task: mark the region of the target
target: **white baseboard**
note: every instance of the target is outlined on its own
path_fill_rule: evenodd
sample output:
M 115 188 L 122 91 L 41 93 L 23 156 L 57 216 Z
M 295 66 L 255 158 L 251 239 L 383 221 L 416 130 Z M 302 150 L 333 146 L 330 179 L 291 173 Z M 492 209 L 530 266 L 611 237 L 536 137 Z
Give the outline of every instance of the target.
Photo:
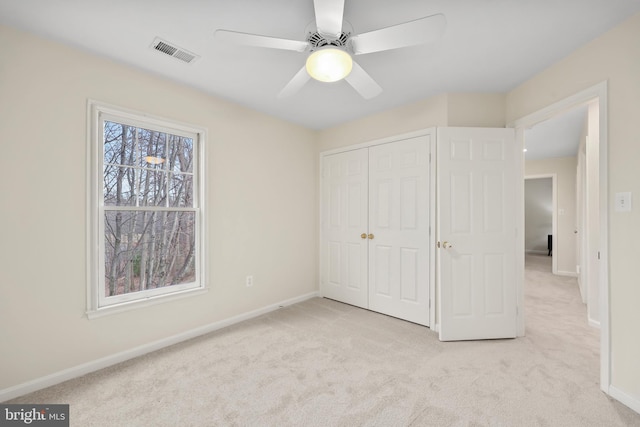
M 8 388 L 0 390 L 0 402 L 4 402 L 29 393 L 75 378 L 160 349 L 244 321 L 276 310 L 280 308 L 295 304 L 319 296 L 319 292 L 312 292 L 239 315 L 209 324 L 147 344 L 143 345 L 70 368 Z
M 527 249 L 524 251 L 529 254 L 537 254 L 548 255 L 548 249 L 547 251 L 543 250 Z
M 609 395 L 634 411 L 640 414 L 640 396 L 632 396 L 618 389 L 615 386 L 611 385 L 609 387 Z
M 578 277 L 578 275 L 576 272 L 564 271 L 560 271 L 560 270 L 555 273 L 555 274 L 563 276 L 576 277 Z

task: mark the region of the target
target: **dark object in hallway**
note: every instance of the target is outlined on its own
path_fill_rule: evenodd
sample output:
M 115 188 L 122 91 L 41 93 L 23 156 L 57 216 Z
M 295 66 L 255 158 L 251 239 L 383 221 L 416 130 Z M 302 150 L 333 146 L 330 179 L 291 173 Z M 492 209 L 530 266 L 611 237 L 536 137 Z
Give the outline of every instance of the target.
M 552 254 L 552 235 L 548 235 L 548 256 L 551 256 Z

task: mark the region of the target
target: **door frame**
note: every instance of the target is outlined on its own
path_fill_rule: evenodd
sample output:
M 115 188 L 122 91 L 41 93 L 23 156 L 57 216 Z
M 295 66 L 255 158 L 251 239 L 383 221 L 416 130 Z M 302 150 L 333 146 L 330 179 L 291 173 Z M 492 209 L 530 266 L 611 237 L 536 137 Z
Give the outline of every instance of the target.
M 551 178 L 552 182 L 552 243 L 554 247 L 557 242 L 557 178 L 557 174 L 553 173 L 548 174 L 525 175 L 523 180 Z M 552 254 L 552 273 L 557 275 L 557 257 Z M 523 234 L 527 230 L 523 228 Z
M 579 179 L 576 180 L 576 215 L 576 227 L 578 239 L 576 243 L 576 259 L 578 264 L 577 273 L 579 287 L 583 303 L 587 304 L 588 297 L 587 292 L 586 281 L 587 275 L 584 273 L 588 271 L 586 264 L 587 247 L 586 244 L 586 232 L 587 202 L 586 198 L 587 190 L 586 145 L 581 140 L 579 147 L 577 165 L 577 175 Z
M 429 205 L 429 261 L 430 265 L 429 278 L 429 323 L 428 327 L 434 332 L 438 332 L 438 326 L 436 322 L 436 285 L 435 258 L 436 254 L 435 227 L 435 215 L 436 173 L 435 156 L 436 128 L 432 127 L 415 131 L 340 147 L 319 152 L 318 185 L 319 190 L 321 190 L 323 171 L 323 163 L 325 156 L 350 151 L 422 136 L 429 136 L 429 144 L 430 186 L 429 190 L 431 195 Z M 318 202 L 318 213 L 319 217 L 317 233 L 318 239 L 317 245 L 318 251 L 318 259 L 320 259 L 320 254 L 322 238 L 322 232 L 321 221 L 323 213 L 322 210 L 322 204 Z M 317 275 L 319 286 L 321 283 L 321 268 L 318 268 Z M 322 297 L 322 289 L 319 287 L 319 293 Z M 321 191 L 318 192 L 321 198 Z
M 522 152 L 524 145 L 524 134 L 526 129 L 534 125 L 564 112 L 576 106 L 597 100 L 599 105 L 599 196 L 600 266 L 598 281 L 599 285 L 600 341 L 600 387 L 603 392 L 610 394 L 611 382 L 611 345 L 609 289 L 609 250 L 608 209 L 608 108 L 607 101 L 608 85 L 606 80 L 584 90 L 516 120 L 507 125 L 516 129 L 516 149 Z M 516 266 L 518 294 L 518 306 L 522 308 L 524 303 L 524 156 L 519 156 L 519 161 L 517 167 L 522 185 L 517 188 L 519 202 L 517 214 L 519 219 L 518 245 L 522 248 L 522 255 L 518 257 Z M 518 312 L 518 336 L 524 336 L 525 332 L 524 312 L 521 308 Z

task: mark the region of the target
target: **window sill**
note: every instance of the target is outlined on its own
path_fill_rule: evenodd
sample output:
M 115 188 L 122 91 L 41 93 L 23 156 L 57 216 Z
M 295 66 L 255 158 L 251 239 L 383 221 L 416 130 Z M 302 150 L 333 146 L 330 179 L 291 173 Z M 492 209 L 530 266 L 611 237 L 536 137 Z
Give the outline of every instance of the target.
M 166 302 L 204 294 L 208 292 L 208 288 L 195 288 L 151 297 L 139 300 L 126 302 L 103 307 L 97 309 L 89 310 L 86 313 L 88 319 L 93 319 L 134 310 Z

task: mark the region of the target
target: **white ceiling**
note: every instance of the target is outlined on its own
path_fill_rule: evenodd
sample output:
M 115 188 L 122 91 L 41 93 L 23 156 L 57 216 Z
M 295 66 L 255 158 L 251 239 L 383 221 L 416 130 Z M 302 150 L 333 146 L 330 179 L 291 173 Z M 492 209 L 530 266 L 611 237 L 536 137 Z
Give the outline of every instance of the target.
M 313 129 L 322 129 L 444 92 L 506 92 L 640 10 L 639 0 L 346 0 L 344 16 L 357 34 L 439 13 L 445 14 L 448 24 L 444 35 L 438 43 L 358 56 L 357 61 L 383 88 L 383 93 L 374 99 L 364 100 L 346 82 L 322 83 L 311 81 L 297 94 L 287 99 L 278 99 L 276 95 L 305 63 L 304 53 L 228 45 L 214 38 L 213 33 L 218 28 L 302 40 L 305 35 L 305 27 L 314 20 L 312 0 L 0 0 L 0 23 L 30 31 L 189 85 L 215 95 Z M 201 56 L 196 62 L 186 64 L 152 50 L 150 46 L 156 35 Z
M 580 138 L 587 121 L 588 105 L 582 105 L 553 118 L 540 123 L 525 131 L 525 160 L 535 160 L 560 157 L 573 157 L 577 155 L 580 142 Z

